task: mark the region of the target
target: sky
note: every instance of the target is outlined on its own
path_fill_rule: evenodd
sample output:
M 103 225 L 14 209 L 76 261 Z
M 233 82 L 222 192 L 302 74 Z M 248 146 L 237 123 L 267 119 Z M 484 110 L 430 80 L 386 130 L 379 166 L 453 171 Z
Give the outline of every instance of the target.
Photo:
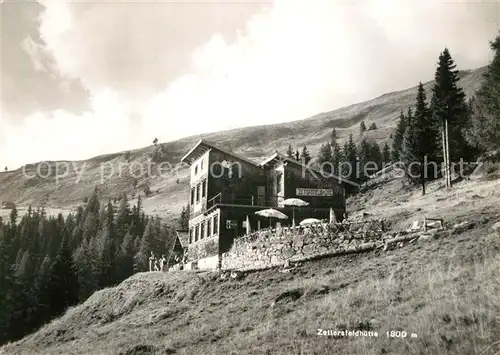
M 179 1 L 80 1 L 42 0 L 38 2 L 5 0 L 0 6 L 1 36 L 1 68 L 0 167 L 17 168 L 24 164 L 47 160 L 76 160 L 150 145 L 155 137 L 164 142 L 192 135 L 240 127 L 297 120 L 376 97 L 388 92 L 404 89 L 432 79 L 440 51 L 448 47 L 459 68 L 470 69 L 488 64 L 491 59 L 489 41 L 495 39 L 500 27 L 500 1 L 372 0 Z

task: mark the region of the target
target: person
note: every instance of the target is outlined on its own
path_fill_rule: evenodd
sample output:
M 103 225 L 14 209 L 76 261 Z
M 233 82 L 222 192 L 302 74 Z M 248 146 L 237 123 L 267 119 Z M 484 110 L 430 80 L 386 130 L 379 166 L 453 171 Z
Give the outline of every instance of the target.
M 160 267 L 160 271 L 165 271 L 165 269 L 166 259 L 164 255 L 163 254 L 159 262 Z
M 156 258 L 153 252 L 151 250 L 151 253 L 149 259 L 149 271 L 153 271 L 153 270 L 155 263 Z

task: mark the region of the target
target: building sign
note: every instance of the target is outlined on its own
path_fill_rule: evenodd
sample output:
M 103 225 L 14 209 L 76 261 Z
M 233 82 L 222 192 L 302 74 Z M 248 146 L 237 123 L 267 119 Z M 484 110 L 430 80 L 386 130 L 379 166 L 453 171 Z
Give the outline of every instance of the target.
M 305 196 L 324 197 L 329 197 L 334 196 L 334 189 L 324 189 L 304 188 L 297 188 L 296 191 L 296 195 L 299 196 Z
M 237 229 L 238 227 L 238 221 L 236 220 L 226 220 L 226 229 Z

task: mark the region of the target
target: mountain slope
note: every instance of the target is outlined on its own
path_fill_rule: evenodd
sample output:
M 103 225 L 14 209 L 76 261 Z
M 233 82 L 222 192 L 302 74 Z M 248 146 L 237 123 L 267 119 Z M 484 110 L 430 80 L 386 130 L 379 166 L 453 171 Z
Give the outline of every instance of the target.
M 380 197 L 391 196 L 407 214 L 403 216 L 392 210 L 384 216 L 394 228 L 401 221 L 407 227 L 422 211 L 443 217 L 449 229 L 426 241 L 418 240 L 398 249 L 331 258 L 305 263 L 290 273 L 282 273 L 275 269 L 246 274 L 240 279 L 221 280 L 215 272 L 196 273 L 191 271 L 139 273 L 113 288 L 98 291 L 83 303 L 21 341 L 0 348 L 0 354 L 67 354 L 118 354 L 122 355 L 143 354 L 371 354 L 470 354 L 495 355 L 500 349 L 500 295 L 500 230 L 494 232 L 492 227 L 500 221 L 500 210 L 498 206 L 500 179 L 488 181 L 460 182 L 450 194 L 440 187 L 440 182 L 434 183 L 428 195 L 418 198 L 399 185 L 385 184 L 360 197 L 366 200 L 360 201 L 370 213 L 376 212 Z M 379 337 L 333 337 L 316 335 L 318 329 L 376 331 Z M 385 333 L 393 330 L 407 332 L 406 338 L 389 338 Z
M 130 151 L 129 156 L 124 152 L 99 156 L 84 161 L 68 162 L 69 170 L 68 176 L 56 181 L 54 172 L 43 166 L 42 176 L 50 175 L 49 179 L 38 177 L 32 178 L 26 177 L 22 169 L 6 172 L 0 172 L 0 200 L 13 201 L 22 206 L 43 204 L 55 211 L 68 211 L 74 208 L 85 196 L 89 196 L 96 184 L 104 197 L 113 197 L 122 192 L 126 192 L 128 196 L 143 192 L 143 184 L 149 183 L 152 195 L 144 200 L 144 207 L 146 212 L 169 218 L 177 217 L 183 205 L 187 204 L 189 177 L 187 168 L 178 166 L 179 159 L 201 138 L 209 139 L 248 157 L 258 160 L 272 153 L 277 149 L 284 152 L 290 142 L 298 150 L 306 143 L 312 154 L 316 154 L 322 144 L 329 140 L 331 129 L 336 127 L 338 140 L 341 144 L 351 132 L 357 140 L 359 123 L 364 120 L 368 127 L 374 121 L 379 129 L 366 132 L 366 137 L 380 142 L 389 141 L 401 109 L 413 105 L 416 94 L 416 87 L 409 89 L 385 94 L 375 99 L 336 110 L 319 114 L 304 120 L 263 126 L 249 127 L 190 137 L 159 145 L 164 150 L 163 160 L 171 164 L 171 173 L 163 177 L 134 179 L 128 172 L 142 165 L 146 171 L 148 158 L 154 154 L 155 147 L 152 146 Z M 461 72 L 461 84 L 468 95 L 473 94 L 480 86 L 486 67 L 473 70 Z M 34 164 L 26 167 L 29 174 L 34 174 L 38 165 Z M 107 169 L 113 165 L 114 175 L 108 178 Z M 428 82 L 424 86 L 429 91 L 433 82 Z M 8 211 L 0 210 L 0 216 L 8 214 Z M 51 162 L 53 170 L 56 164 L 61 162 Z M 82 170 L 81 180 L 76 180 Z M 122 173 L 118 172 L 122 163 Z

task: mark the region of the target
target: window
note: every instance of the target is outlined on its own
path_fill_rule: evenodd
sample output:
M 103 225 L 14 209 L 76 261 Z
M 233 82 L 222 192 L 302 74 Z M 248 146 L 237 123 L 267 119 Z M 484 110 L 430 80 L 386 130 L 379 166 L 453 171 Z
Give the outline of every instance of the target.
M 189 243 L 190 245 L 193 241 L 193 228 L 191 227 L 189 231 Z
M 202 196 L 200 197 L 204 198 L 206 194 L 206 190 L 207 180 L 204 180 L 202 183 Z
M 207 222 L 207 237 L 210 237 L 212 235 L 211 226 L 212 222 L 211 224 L 211 219 L 208 219 Z
M 281 172 L 278 172 L 277 175 L 277 193 L 281 193 L 282 191 L 282 186 L 283 176 Z
M 217 215 L 213 217 L 213 235 L 218 234 L 218 215 Z
M 205 229 L 204 231 L 205 223 L 203 222 L 201 222 L 200 227 L 200 239 L 203 239 L 205 236 Z
M 203 170 L 204 165 L 204 161 L 202 159 L 200 166 L 200 170 Z
M 195 201 L 195 188 L 192 188 L 191 191 L 191 205 L 193 205 Z
M 218 162 L 214 163 L 210 169 L 213 176 L 217 178 L 220 178 L 222 173 L 222 168 L 220 163 Z
M 194 172 L 195 176 L 198 172 L 198 167 L 199 166 L 195 165 Z
M 199 225 L 196 225 L 195 230 L 195 237 L 194 235 L 195 242 L 198 241 L 199 235 Z
M 198 184 L 196 188 L 196 202 L 199 202 L 200 198 L 200 184 Z

